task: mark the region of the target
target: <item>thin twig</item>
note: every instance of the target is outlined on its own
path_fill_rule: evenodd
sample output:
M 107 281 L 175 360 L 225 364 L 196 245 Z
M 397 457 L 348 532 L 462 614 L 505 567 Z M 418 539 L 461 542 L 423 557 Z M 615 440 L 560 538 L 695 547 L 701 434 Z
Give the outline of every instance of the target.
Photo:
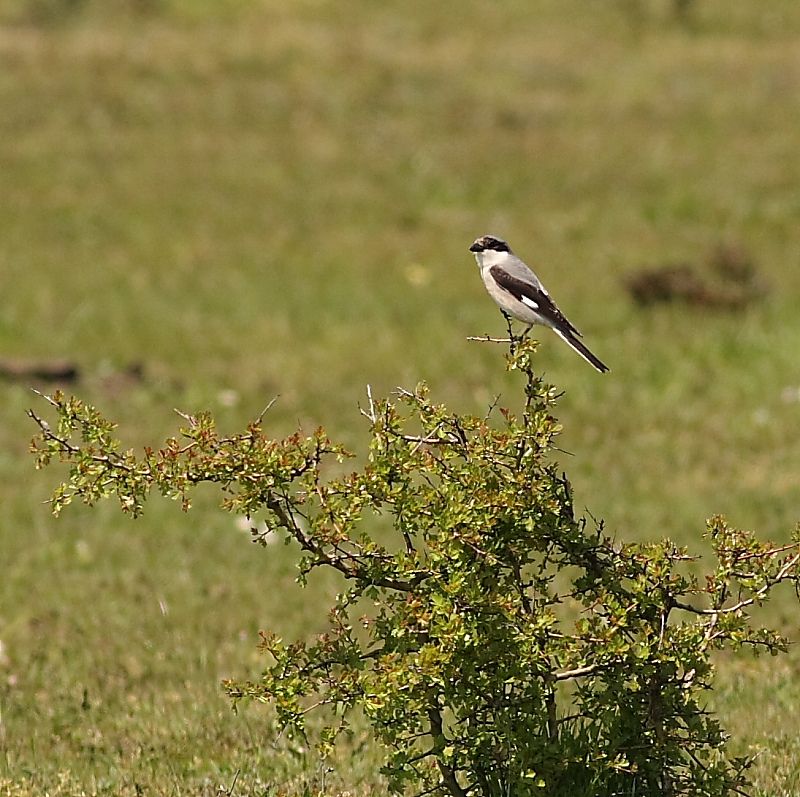
M 231 797 L 232 795 L 240 774 L 240 769 L 237 769 L 235 773 L 232 781 L 230 786 L 225 793 L 227 797 Z
M 554 681 L 566 680 L 581 677 L 592 674 L 599 669 L 598 665 L 587 665 L 585 666 L 576 668 L 558 673 L 554 673 L 552 677 Z
M 797 548 L 799 544 L 796 542 L 792 542 L 787 544 L 769 549 L 766 553 L 770 555 L 773 555 Z M 754 552 L 752 553 L 744 553 L 737 557 L 738 559 L 743 561 L 745 560 L 762 557 L 765 553 L 761 552 Z
M 500 338 L 492 337 L 488 335 L 482 336 L 468 336 L 465 340 L 472 341 L 482 342 L 499 343 L 510 344 L 514 342 L 514 339 L 510 338 Z
M 278 400 L 279 395 L 275 395 L 262 410 L 257 417 L 254 422 L 255 425 L 260 426 L 263 419 L 266 414 Z
M 63 450 L 73 455 L 81 454 L 83 449 L 72 444 L 66 439 L 52 432 L 48 423 L 38 416 L 34 411 L 29 409 L 26 414 L 39 426 L 42 431 L 42 435 L 46 440 L 50 440 L 57 443 Z M 121 460 L 119 454 L 112 457 L 108 455 L 90 454 L 89 459 L 94 462 L 100 463 L 112 468 L 118 468 L 129 473 L 136 469 Z
M 488 421 L 489 418 L 496 407 L 502 395 L 498 393 L 490 404 L 484 417 L 484 421 Z
M 376 416 L 373 398 L 372 393 L 371 385 L 367 383 L 366 390 L 369 406 L 369 412 L 364 411 L 363 409 L 360 410 L 361 414 L 368 419 L 371 423 L 375 424 L 377 419 Z
M 774 577 L 765 581 L 764 585 L 749 598 L 741 600 L 732 606 L 722 608 L 702 609 L 674 600 L 675 607 L 698 615 L 713 616 L 734 613 L 757 602 L 767 594 L 772 587 L 789 577 L 789 573 L 800 561 L 800 552 L 786 561 Z
M 32 392 L 33 392 L 37 395 L 42 398 L 53 406 L 57 407 L 61 406 L 49 395 L 43 393 L 35 388 L 31 388 Z

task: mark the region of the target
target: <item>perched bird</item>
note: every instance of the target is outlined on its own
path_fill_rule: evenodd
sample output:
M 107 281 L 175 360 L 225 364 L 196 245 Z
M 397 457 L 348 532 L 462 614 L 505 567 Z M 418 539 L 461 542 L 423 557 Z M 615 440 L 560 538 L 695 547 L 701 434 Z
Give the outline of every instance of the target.
M 581 334 L 568 320 L 559 309 L 537 277 L 524 262 L 515 255 L 505 241 L 489 234 L 475 240 L 469 248 L 475 255 L 485 287 L 508 321 L 512 316 L 528 325 L 525 335 L 536 323 L 550 328 L 588 362 L 600 372 L 606 372 L 610 369 L 580 341 Z

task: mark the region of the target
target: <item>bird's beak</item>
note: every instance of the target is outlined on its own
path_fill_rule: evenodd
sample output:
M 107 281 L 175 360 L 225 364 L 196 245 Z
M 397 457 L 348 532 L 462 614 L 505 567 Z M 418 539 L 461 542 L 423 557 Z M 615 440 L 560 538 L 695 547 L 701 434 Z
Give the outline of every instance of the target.
M 469 247 L 469 251 L 475 253 L 482 251 L 483 251 L 483 247 L 480 243 L 476 241 Z

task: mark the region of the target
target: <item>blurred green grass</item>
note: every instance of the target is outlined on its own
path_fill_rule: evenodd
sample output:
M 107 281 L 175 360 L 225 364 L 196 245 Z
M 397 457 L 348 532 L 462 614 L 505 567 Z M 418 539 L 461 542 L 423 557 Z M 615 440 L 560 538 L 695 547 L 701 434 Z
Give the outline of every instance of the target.
M 574 481 L 576 500 L 623 540 L 668 537 L 699 547 L 705 517 L 716 512 L 782 541 L 800 517 L 799 403 L 798 226 L 800 219 L 800 6 L 791 0 L 699 0 L 685 25 L 671 18 L 668 3 L 555 1 L 377 4 L 365 2 L 79 3 L 69 12 L 10 0 L 0 4 L 0 276 L 0 355 L 74 358 L 85 376 L 76 391 L 121 422 L 121 435 L 131 446 L 155 442 L 178 426 L 172 407 L 215 410 L 223 428 L 234 432 L 279 393 L 269 417 L 276 434 L 320 424 L 358 451 L 365 432 L 356 408 L 369 382 L 377 395 L 424 378 L 435 395 L 463 411 L 481 413 L 498 393 L 515 406 L 514 386 L 495 347 L 465 342 L 466 335 L 502 331 L 501 319 L 483 291 L 467 246 L 484 231 L 504 235 L 538 273 L 613 372 L 602 379 L 551 335 L 543 334 L 540 365 L 562 389 L 563 466 Z M 294 587 L 291 549 L 256 550 L 206 493 L 188 517 L 168 502 L 157 502 L 134 524 L 109 507 L 72 511 L 55 523 L 43 505 L 56 474 L 34 475 L 26 450 L 32 429 L 23 412 L 35 399 L 24 384 L 3 383 L 0 429 L 0 641 L 0 788 L 94 793 L 212 794 L 235 778 L 240 794 L 323 788 L 321 769 L 271 734 L 267 715 L 254 709 L 233 716 L 217 685 L 221 677 L 258 674 L 257 629 L 303 636 L 320 628 L 323 602 L 338 586 L 319 580 L 305 593 Z M 754 777 L 761 794 L 794 794 L 800 787 L 796 680 L 800 663 L 795 653 L 780 663 L 721 661 L 718 707 L 742 751 L 761 749 Z M 639 310 L 622 288 L 625 275 L 642 266 L 702 258 L 721 241 L 745 246 L 772 289 L 766 301 L 734 314 L 674 306 Z M 373 756 L 358 737 L 324 788 L 380 790 Z M 797 606 L 788 598 L 770 603 L 768 616 L 798 639 Z M 142 384 L 114 376 L 133 362 L 145 366 Z

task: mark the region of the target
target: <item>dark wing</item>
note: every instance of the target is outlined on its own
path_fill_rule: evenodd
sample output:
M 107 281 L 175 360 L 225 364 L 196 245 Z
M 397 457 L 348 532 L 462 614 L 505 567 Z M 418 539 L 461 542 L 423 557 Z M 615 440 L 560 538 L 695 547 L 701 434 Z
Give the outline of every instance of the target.
M 513 276 L 499 266 L 495 265 L 489 270 L 496 283 L 519 301 L 526 305 L 552 323 L 553 327 L 567 334 L 571 334 L 580 337 L 581 333 L 572 325 L 555 304 L 547 292 L 531 283 Z

